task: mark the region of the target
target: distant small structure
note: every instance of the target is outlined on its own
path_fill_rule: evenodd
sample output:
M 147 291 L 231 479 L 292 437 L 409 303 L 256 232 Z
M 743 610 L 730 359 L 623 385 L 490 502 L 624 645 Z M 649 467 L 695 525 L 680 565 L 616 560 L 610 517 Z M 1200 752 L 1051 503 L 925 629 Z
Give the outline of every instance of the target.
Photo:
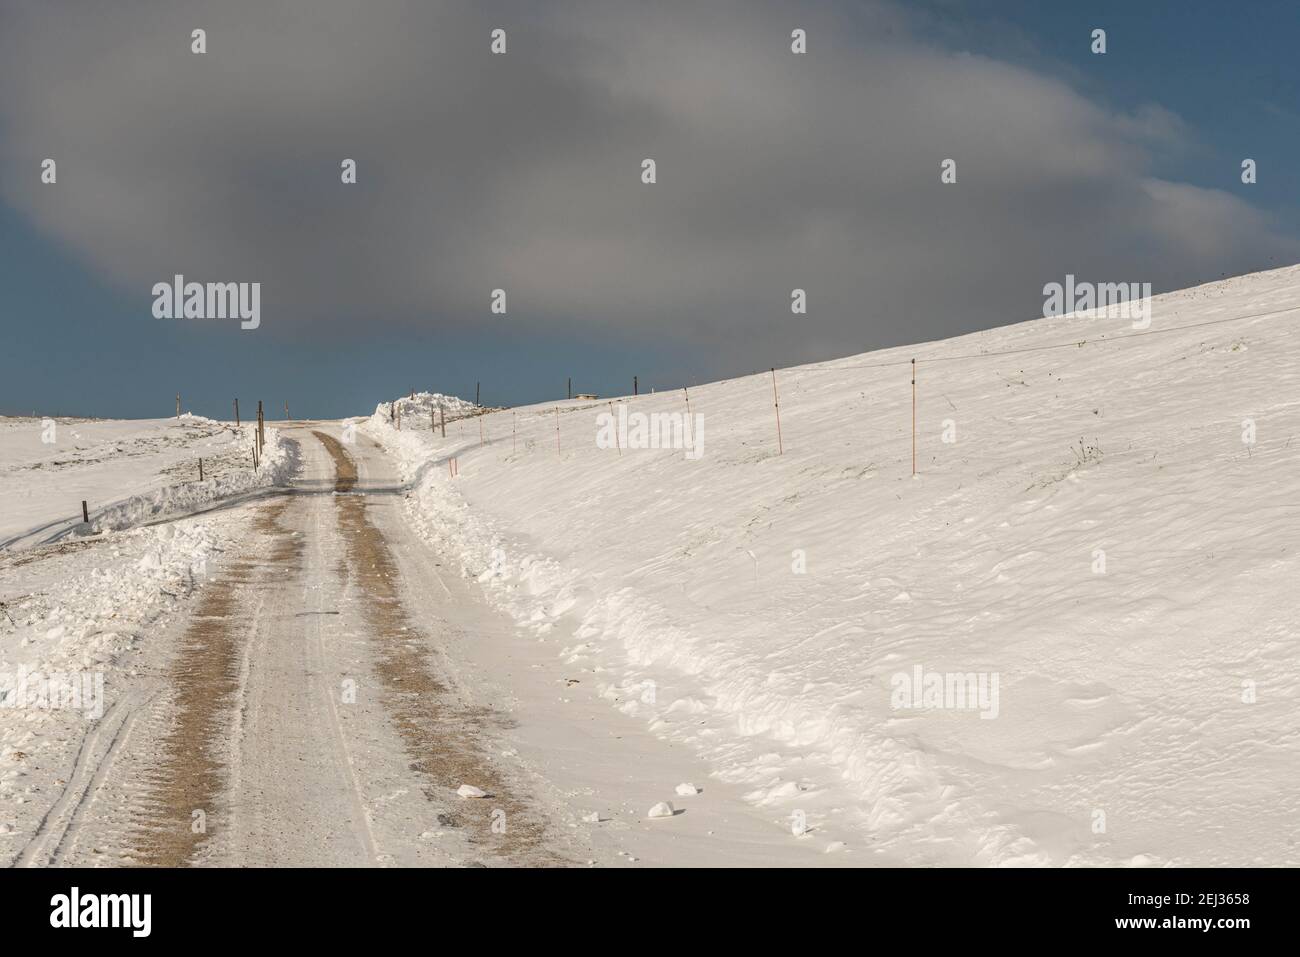
M 600 398 L 597 394 L 580 393 L 572 397 L 577 400 L 596 400 Z

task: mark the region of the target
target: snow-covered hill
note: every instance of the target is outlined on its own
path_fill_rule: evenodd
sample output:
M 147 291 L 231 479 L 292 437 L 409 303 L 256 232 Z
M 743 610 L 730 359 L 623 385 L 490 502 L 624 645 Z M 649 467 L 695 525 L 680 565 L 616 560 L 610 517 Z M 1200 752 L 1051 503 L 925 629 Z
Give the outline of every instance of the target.
M 1293 824 L 1300 809 L 1300 700 L 1295 679 L 1300 643 L 1300 266 L 1156 297 L 1149 330 L 1123 318 L 1044 318 L 946 341 L 777 371 L 783 454 L 779 454 L 770 374 L 604 403 L 564 402 L 490 414 L 461 422 L 443 439 L 426 427 L 398 432 L 378 414 L 364 425 L 419 478 L 412 513 L 428 537 L 453 552 L 492 598 L 572 665 L 601 683 L 611 706 L 644 717 L 656 733 L 700 752 L 720 779 L 743 784 L 752 800 L 810 839 L 841 840 L 860 861 L 959 864 L 1300 864 Z M 625 411 L 703 416 L 685 449 L 639 448 L 636 418 L 625 435 L 599 416 Z M 916 468 L 912 476 L 912 358 L 917 359 Z

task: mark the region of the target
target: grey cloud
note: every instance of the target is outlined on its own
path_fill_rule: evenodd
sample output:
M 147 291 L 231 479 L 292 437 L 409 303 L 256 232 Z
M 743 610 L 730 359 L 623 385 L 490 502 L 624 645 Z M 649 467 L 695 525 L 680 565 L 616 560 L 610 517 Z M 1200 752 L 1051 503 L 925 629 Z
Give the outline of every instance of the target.
M 1027 318 L 1040 306 L 1042 284 L 1070 272 L 1099 280 L 1150 281 L 1161 289 L 1300 257 L 1300 245 L 1232 195 L 1159 180 L 1152 155 L 1191 146 L 1180 118 L 1154 104 L 1121 116 L 1094 105 L 1059 80 L 992 59 L 918 41 L 905 11 L 893 5 L 791 7 L 755 4 L 511 4 L 229 0 L 219 3 L 31 4 L 11 10 L 0 46 L 3 199 L 146 304 L 149 285 L 168 276 L 262 281 L 267 330 L 311 322 L 346 333 L 382 325 L 487 322 L 490 290 L 508 289 L 511 321 L 593 336 L 647 336 L 761 365 L 836 354 Z M 36 174 L 43 156 L 59 158 L 59 190 L 41 190 Z M 787 48 L 794 25 L 809 30 L 810 53 L 794 57 Z M 789 315 L 791 288 L 808 289 L 811 316 Z M 488 30 L 508 29 L 510 53 L 490 56 Z M 188 36 L 196 25 L 208 29 L 209 53 L 192 56 Z M 342 158 L 359 161 L 360 184 L 339 184 Z M 642 158 L 658 161 L 659 184 L 639 183 Z M 939 162 L 957 159 L 958 185 L 940 184 Z

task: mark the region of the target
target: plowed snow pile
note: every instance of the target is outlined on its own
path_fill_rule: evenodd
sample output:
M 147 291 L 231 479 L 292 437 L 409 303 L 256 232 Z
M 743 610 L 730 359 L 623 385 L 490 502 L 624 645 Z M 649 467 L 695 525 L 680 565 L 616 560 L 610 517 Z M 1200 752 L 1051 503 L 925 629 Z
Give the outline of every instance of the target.
M 860 861 L 960 864 L 1300 864 L 1295 827 L 1300 805 L 1300 637 L 1300 268 L 1291 267 L 1156 297 L 1148 330 L 1116 317 L 1042 319 L 948 340 L 776 372 L 784 453 L 779 455 L 770 374 L 691 388 L 688 407 L 705 421 L 697 459 L 679 449 L 641 448 L 634 413 L 686 413 L 682 390 L 628 398 L 629 432 L 597 446 L 606 403 L 563 402 L 493 414 L 463 423 L 444 440 L 425 427 L 398 432 L 380 415 L 364 426 L 399 454 L 417 483 L 411 506 L 418 525 L 530 631 L 603 686 L 612 706 L 643 716 L 655 732 L 700 752 L 720 779 L 744 783 L 752 801 L 825 834 L 845 835 Z M 916 478 L 912 478 L 911 358 L 917 358 Z
M 445 420 L 451 420 L 475 414 L 477 408 L 473 403 L 459 398 L 438 393 L 418 392 L 378 405 L 373 416 L 375 423 L 391 422 L 396 429 L 402 423 L 407 430 L 429 429 Z

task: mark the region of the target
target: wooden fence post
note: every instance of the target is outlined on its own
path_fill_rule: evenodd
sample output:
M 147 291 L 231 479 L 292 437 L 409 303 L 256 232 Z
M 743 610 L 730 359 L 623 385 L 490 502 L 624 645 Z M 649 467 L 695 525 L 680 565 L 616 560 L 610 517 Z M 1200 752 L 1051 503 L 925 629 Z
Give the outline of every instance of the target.
M 779 415 L 779 405 L 776 380 L 774 366 L 771 371 L 773 385 L 774 403 L 774 407 L 778 439 L 779 454 L 783 454 L 783 445 Z
M 238 428 L 240 425 L 239 402 L 237 398 L 234 401 L 234 409 L 236 425 Z
M 911 361 L 912 378 L 911 376 L 912 400 L 912 476 L 916 477 L 916 361 L 914 357 Z
M 441 431 L 441 435 L 444 440 L 446 436 L 445 417 L 445 410 L 440 407 L 439 412 Z
M 198 461 L 199 481 L 202 483 L 204 480 L 204 476 L 203 461 L 201 456 Z
M 176 417 L 179 418 L 181 414 L 181 396 L 179 391 L 176 396 Z
M 691 436 L 691 450 L 693 450 L 694 438 L 695 431 L 691 416 L 688 387 L 683 388 L 685 398 L 686 410 L 686 421 L 685 425 L 687 434 Z
M 88 516 L 88 512 L 87 503 L 84 499 L 81 504 L 82 504 L 83 518 L 83 523 L 88 524 L 89 521 Z

